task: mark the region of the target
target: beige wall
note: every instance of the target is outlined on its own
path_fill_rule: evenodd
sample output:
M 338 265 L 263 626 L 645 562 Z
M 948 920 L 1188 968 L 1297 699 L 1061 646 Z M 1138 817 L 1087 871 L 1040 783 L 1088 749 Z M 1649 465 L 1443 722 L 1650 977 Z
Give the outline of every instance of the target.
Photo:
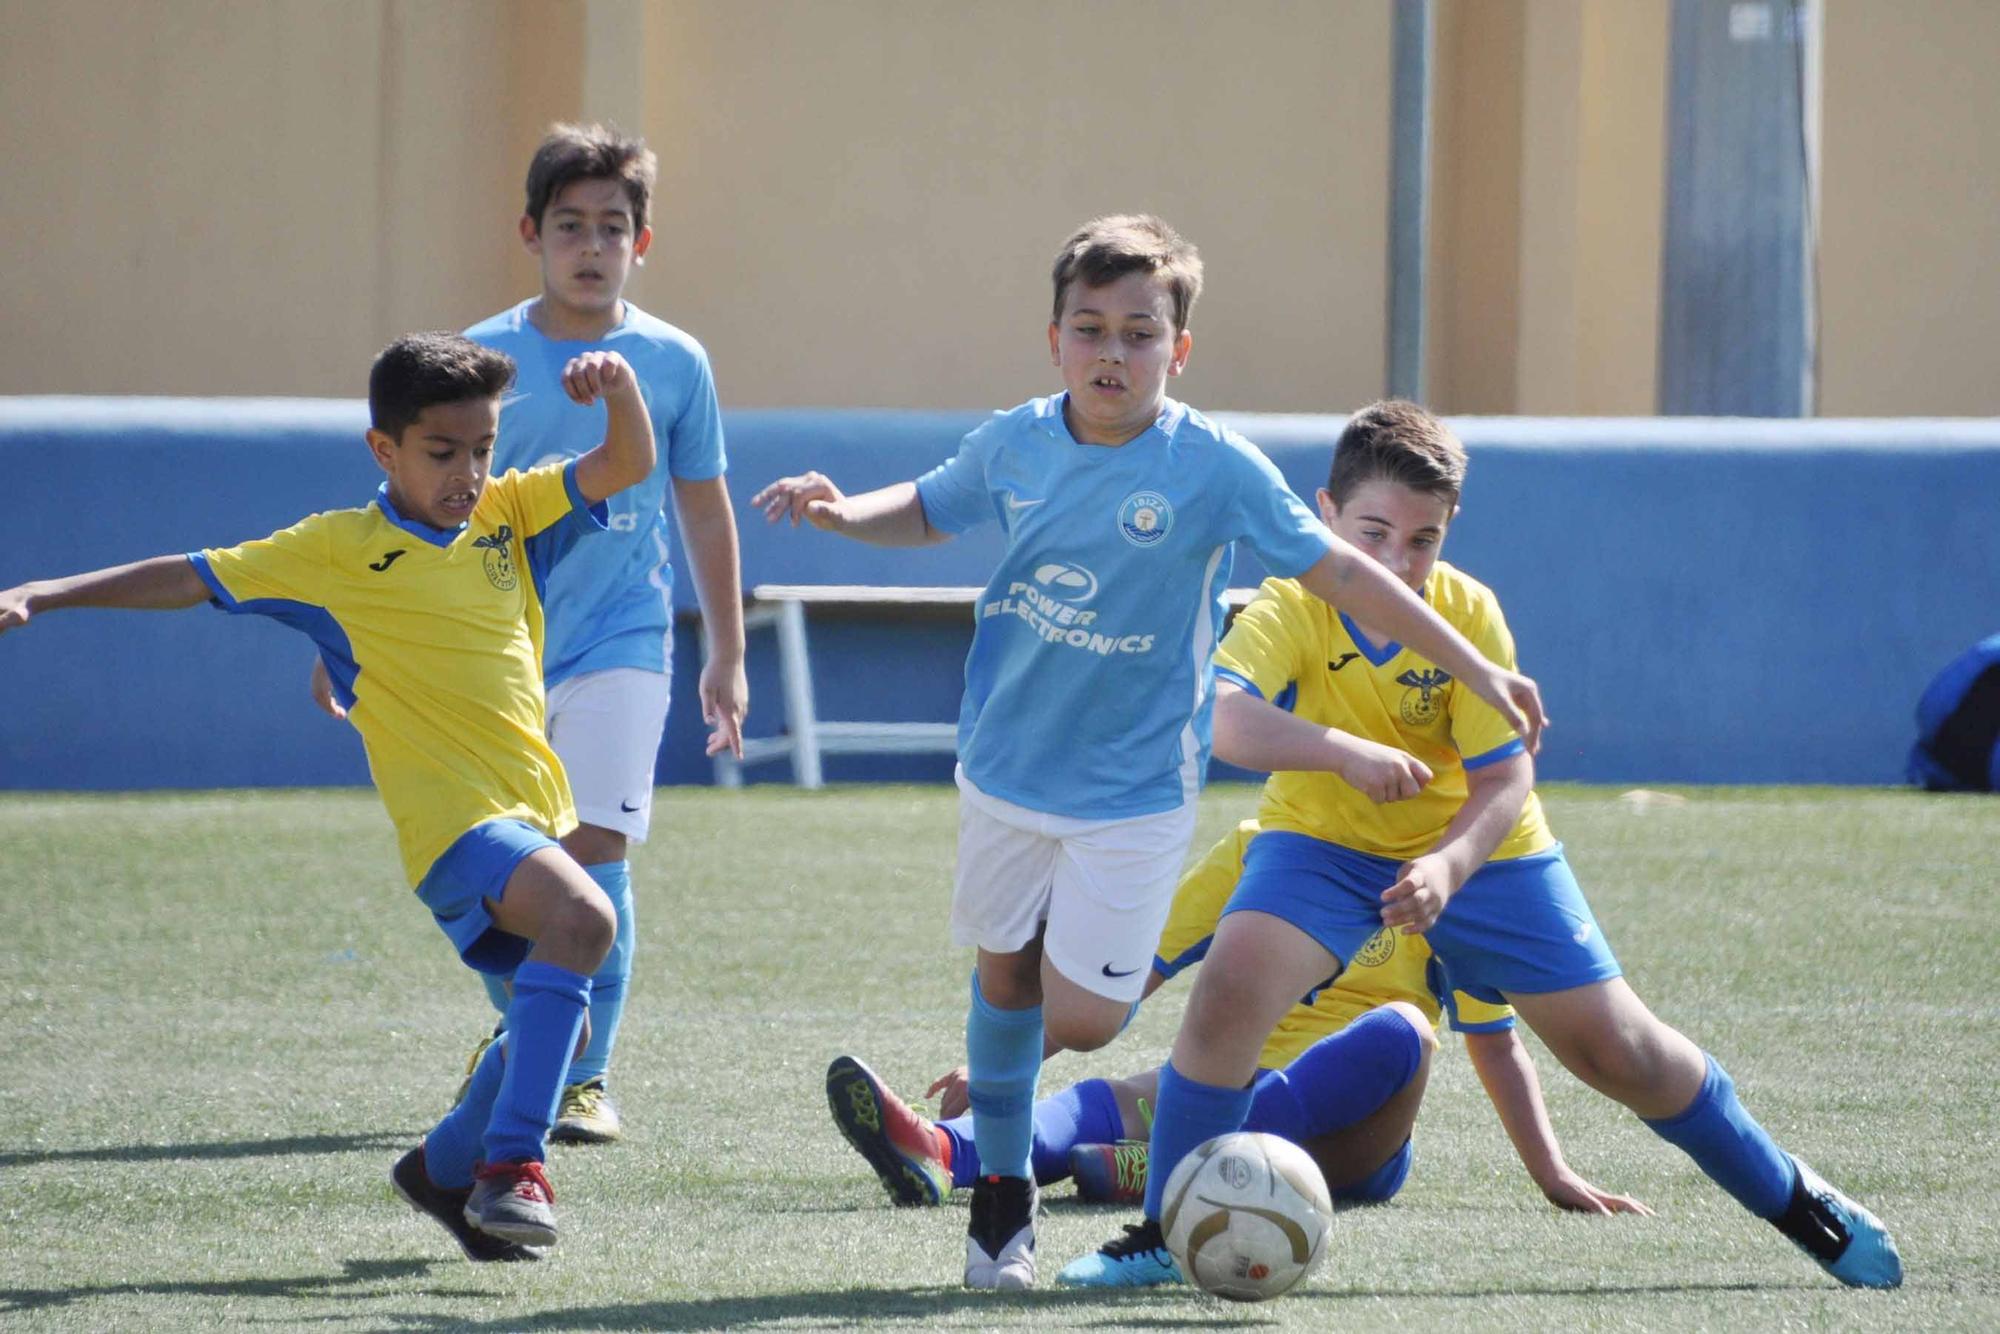
M 921 0 L 373 0 L 0 0 L 0 225 L 10 242 L 0 273 L 0 392 L 355 394 L 372 351 L 403 328 L 462 325 L 532 291 L 535 271 L 512 234 L 527 153 L 548 120 L 604 115 L 642 128 L 662 154 L 657 246 L 633 296 L 704 338 L 729 404 L 993 408 L 1054 387 L 1043 345 L 1049 256 L 1069 227 L 1094 212 L 1142 207 L 1164 213 L 1202 246 L 1210 267 L 1184 396 L 1215 409 L 1342 410 L 1379 393 L 1384 380 L 1390 23 L 1389 0 L 1112 0 L 951 5 Z M 1440 0 L 1427 396 L 1447 411 L 1647 413 L 1654 403 L 1669 0 Z M 2000 380 L 1986 366 L 2000 335 L 2000 89 L 1985 68 L 2000 45 L 2000 7 L 1987 0 L 1827 0 L 1824 85 L 1823 408 L 1827 413 L 2000 413 Z
M 1824 28 L 1822 142 L 1822 412 L 1827 415 L 2000 415 L 2000 145 L 2000 85 L 1993 68 L 2000 53 L 2000 5 L 1990 0 L 1909 0 L 1893 7 L 1864 0 L 1827 0 Z
M 1196 350 L 1178 392 L 1204 407 L 1323 411 L 1375 396 L 1383 382 L 1388 120 L 1388 6 L 1264 2 L 1219 7 L 1202 0 L 1080 5 L 1048 0 L 954 7 L 913 0 L 772 0 L 752 6 L 663 0 L 648 7 L 648 136 L 662 148 L 662 196 L 650 294 L 709 343 L 724 396 L 739 403 L 994 408 L 1058 387 L 1047 359 L 1048 267 L 1059 242 L 1087 216 L 1143 209 L 1162 214 L 1204 250 L 1209 285 L 1192 321 Z

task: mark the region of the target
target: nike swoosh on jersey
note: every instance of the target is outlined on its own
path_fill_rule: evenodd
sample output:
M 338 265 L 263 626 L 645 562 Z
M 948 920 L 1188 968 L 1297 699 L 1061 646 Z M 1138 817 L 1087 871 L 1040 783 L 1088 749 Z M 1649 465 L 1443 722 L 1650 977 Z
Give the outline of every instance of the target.
M 1005 498 L 1006 504 L 1010 512 L 1016 512 L 1043 504 L 1046 498 L 1024 500 L 1011 493 L 1007 493 Z

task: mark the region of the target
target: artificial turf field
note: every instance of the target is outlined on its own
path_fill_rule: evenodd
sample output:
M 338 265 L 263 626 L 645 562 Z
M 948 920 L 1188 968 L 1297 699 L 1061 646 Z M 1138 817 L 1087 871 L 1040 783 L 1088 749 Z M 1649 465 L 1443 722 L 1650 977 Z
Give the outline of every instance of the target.
M 1545 1206 L 1519 1167 L 1456 1042 L 1448 1038 L 1433 1068 L 1410 1183 L 1390 1206 L 1340 1214 L 1325 1266 L 1299 1291 L 1264 1306 L 1233 1307 L 1189 1293 L 976 1295 L 959 1290 L 965 1207 L 895 1211 L 828 1120 L 821 1078 L 831 1056 L 853 1051 L 910 1094 L 959 1060 L 968 959 L 944 944 L 955 798 L 945 787 L 662 791 L 654 841 L 635 853 L 641 953 L 613 1077 L 629 1134 L 619 1146 L 553 1150 L 563 1242 L 541 1265 L 472 1266 L 437 1227 L 392 1198 L 385 1171 L 441 1112 L 491 1009 L 399 879 L 388 822 L 369 792 L 304 792 L 0 797 L 0 879 L 10 919 L 0 953 L 0 1327 L 143 1330 L 220 1325 L 365 1331 L 897 1327 L 1629 1329 L 2000 1329 L 1999 1004 L 1994 997 L 2000 802 L 1860 789 L 1685 789 L 1686 806 L 1634 809 L 1610 789 L 1554 787 L 1543 794 L 1597 913 L 1641 996 L 1727 1063 L 1748 1105 L 1781 1141 L 1880 1213 L 1899 1239 L 1909 1278 L 1896 1294 L 1844 1291 L 1621 1110 L 1585 1091 L 1531 1041 L 1568 1159 L 1593 1182 L 1648 1201 L 1658 1218 L 1583 1219 Z M 1044 1085 L 1156 1063 L 1170 1044 L 1185 983 L 1175 983 L 1108 1052 L 1055 1059 Z M 1074 1205 L 1064 1185 L 1047 1190 L 1038 1246 L 1045 1274 L 1115 1232 L 1126 1214 Z M 1205 796 L 1198 848 L 1254 809 L 1254 789 L 1220 785 Z

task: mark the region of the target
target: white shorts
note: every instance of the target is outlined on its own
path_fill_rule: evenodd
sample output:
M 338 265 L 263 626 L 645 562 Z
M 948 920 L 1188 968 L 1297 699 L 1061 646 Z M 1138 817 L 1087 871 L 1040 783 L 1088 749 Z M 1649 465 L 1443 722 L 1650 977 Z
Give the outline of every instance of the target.
M 960 769 L 955 776 L 961 795 L 958 855 L 950 922 L 954 943 L 1009 954 L 1029 944 L 1045 921 L 1044 956 L 1065 978 L 1094 993 L 1122 1002 L 1140 998 L 1184 863 L 1195 820 L 1195 803 L 1162 813 L 1111 820 L 1079 819 L 1033 811 L 979 791 Z
M 568 678 L 547 691 L 547 736 L 569 778 L 579 821 L 620 833 L 633 842 L 645 842 L 649 828 L 656 766 L 669 704 L 671 682 L 666 675 L 632 668 L 615 668 Z

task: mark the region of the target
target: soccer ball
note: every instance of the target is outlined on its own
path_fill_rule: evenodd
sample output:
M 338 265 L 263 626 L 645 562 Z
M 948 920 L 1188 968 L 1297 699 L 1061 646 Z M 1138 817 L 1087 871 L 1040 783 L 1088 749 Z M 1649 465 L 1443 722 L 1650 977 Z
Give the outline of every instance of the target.
M 1162 1227 L 1169 1250 L 1187 1280 L 1211 1295 L 1239 1301 L 1259 1301 L 1280 1295 L 1300 1283 L 1322 1258 L 1332 1221 L 1331 1201 L 1323 1176 L 1309 1155 L 1294 1143 L 1266 1133 L 1239 1132 L 1211 1139 L 1186 1156 L 1170 1174 L 1163 1196 Z

